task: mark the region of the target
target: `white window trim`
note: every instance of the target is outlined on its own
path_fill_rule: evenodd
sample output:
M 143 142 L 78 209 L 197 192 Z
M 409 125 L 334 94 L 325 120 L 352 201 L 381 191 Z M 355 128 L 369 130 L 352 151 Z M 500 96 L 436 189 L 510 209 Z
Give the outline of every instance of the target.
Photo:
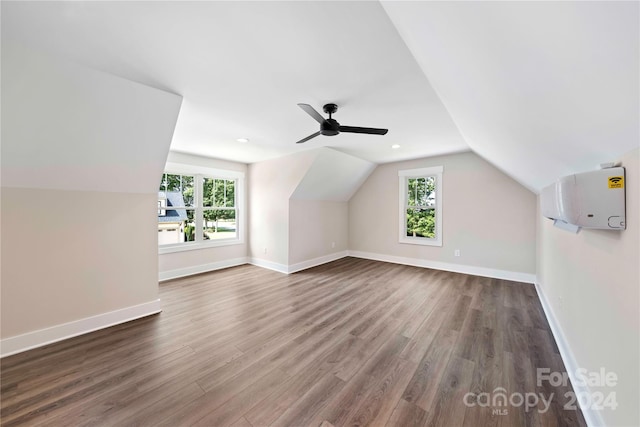
M 434 167 L 404 170 L 398 170 L 399 182 L 399 243 L 432 246 L 442 246 L 442 214 L 443 210 L 442 201 L 442 186 L 443 166 L 436 166 Z M 423 237 L 412 237 L 406 236 L 406 231 L 407 181 L 410 178 L 418 178 L 428 176 L 436 176 L 436 184 L 435 188 L 436 194 L 436 226 L 435 224 L 436 238 L 431 239 Z
M 212 240 L 201 242 L 185 242 L 166 245 L 158 246 L 158 254 L 164 254 L 210 248 L 234 245 L 245 244 L 246 240 L 247 223 L 245 173 L 244 172 L 202 167 L 168 162 L 163 173 L 194 176 L 197 183 L 194 189 L 197 204 L 202 205 L 201 185 L 199 181 L 204 177 L 237 180 L 236 189 L 236 205 L 237 213 L 236 222 L 238 225 L 236 238 L 216 240 Z M 196 233 L 202 232 L 202 224 L 196 223 Z

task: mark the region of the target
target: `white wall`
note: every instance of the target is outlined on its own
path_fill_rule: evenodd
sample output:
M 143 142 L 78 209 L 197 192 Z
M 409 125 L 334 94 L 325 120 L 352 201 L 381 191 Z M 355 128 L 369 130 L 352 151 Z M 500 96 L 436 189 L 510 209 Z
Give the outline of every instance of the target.
M 244 202 L 245 207 L 244 211 L 239 214 L 245 218 L 238 223 L 243 228 L 238 231 L 244 234 L 243 243 L 237 244 L 162 254 L 158 254 L 159 270 L 159 276 L 161 280 L 193 274 L 245 263 L 247 259 L 248 247 L 247 239 L 248 229 L 248 211 Z M 174 165 L 184 165 L 210 169 L 247 173 L 249 167 L 245 164 L 170 151 L 166 163 Z M 245 178 L 244 183 L 245 199 L 246 197 L 247 183 Z
M 332 255 L 338 256 L 348 250 L 348 202 L 340 202 L 313 200 L 293 200 L 289 201 L 289 265 L 291 265 Z
M 265 265 L 286 271 L 289 260 L 289 199 L 296 188 L 312 164 L 318 153 L 314 150 L 256 163 L 249 165 L 248 189 L 249 209 L 249 255 L 252 259 Z
M 157 209 L 157 196 L 126 193 L 90 192 L 2 187 L 2 297 L 1 330 L 3 339 L 90 317 L 123 308 L 156 301 L 158 297 L 156 244 L 157 240 L 157 226 L 151 218 Z
M 344 256 L 348 248 L 348 200 L 376 166 L 372 163 L 326 147 L 323 147 L 249 165 L 250 253 L 251 260 L 259 265 L 287 272 L 304 268 Z
M 639 208 L 640 188 L 639 150 L 635 149 L 620 159 L 626 170 L 626 207 L 627 229 L 623 231 L 593 230 L 582 229 L 577 235 L 553 227 L 551 221 L 538 214 L 538 275 L 539 287 L 550 308 L 552 321 L 556 323 L 560 338 L 570 350 L 568 369 L 584 368 L 596 372 L 602 367 L 617 374 L 619 381 L 615 389 L 595 389 L 591 391 L 615 391 L 619 406 L 616 410 L 605 410 L 600 414 L 606 426 L 640 426 L 638 407 L 640 399 L 639 387 L 640 333 L 640 249 L 640 212 Z
M 536 196 L 472 152 L 379 165 L 349 202 L 349 250 L 354 251 L 440 263 L 515 273 L 514 277 L 531 277 L 535 273 L 536 241 Z M 443 181 L 443 247 L 437 247 L 398 243 L 398 170 L 435 166 L 444 166 Z M 461 251 L 461 257 L 454 257 L 455 248 Z
M 1 224 L 2 228 L 1 321 L 2 355 L 156 312 L 160 309 L 157 290 L 157 190 L 181 103 L 181 97 L 22 48 L 2 39 L 2 189 Z

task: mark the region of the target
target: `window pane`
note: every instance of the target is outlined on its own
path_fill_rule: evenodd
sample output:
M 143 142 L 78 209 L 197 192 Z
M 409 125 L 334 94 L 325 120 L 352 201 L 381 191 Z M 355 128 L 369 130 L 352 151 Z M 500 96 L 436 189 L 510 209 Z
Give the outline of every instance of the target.
M 416 205 L 415 201 L 417 180 L 414 178 L 409 178 L 407 181 L 407 205 L 410 206 L 414 206 Z
M 209 178 L 205 178 L 204 181 L 203 204 L 204 207 L 215 207 L 219 208 L 230 207 L 235 207 L 235 180 L 230 180 Z
M 235 207 L 235 181 L 231 180 L 226 180 L 225 199 L 225 207 Z
M 215 209 L 213 210 L 204 210 L 203 215 L 203 219 L 204 239 L 222 239 L 235 238 L 237 237 L 236 214 L 236 209 Z
M 416 188 L 416 206 L 424 206 L 426 197 L 426 189 L 425 178 L 419 178 L 415 181 L 417 181 Z
M 163 180 L 160 185 L 159 199 L 162 198 L 167 199 L 167 206 L 182 207 L 194 207 L 194 176 L 185 176 L 170 174 L 163 174 Z
M 430 207 L 435 207 L 435 186 L 436 182 L 435 181 L 436 177 L 430 176 L 431 177 L 415 178 L 409 178 L 407 181 L 407 206 Z
M 190 207 L 195 207 L 194 192 L 194 176 L 182 176 L 182 190 L 184 205 Z
M 214 190 L 214 179 L 210 178 L 203 178 L 203 206 L 210 207 L 214 206 L 214 196 L 213 198 L 214 193 L 213 188 Z
M 225 195 L 225 188 L 226 180 L 220 179 L 215 179 L 214 196 L 214 207 L 224 207 Z
M 425 185 L 426 183 L 425 199 L 421 206 L 435 206 L 435 202 L 436 192 L 435 193 L 436 177 L 432 176 L 426 178 Z
M 435 209 L 407 209 L 406 213 L 406 235 L 409 237 L 416 237 L 435 238 Z
M 195 230 L 194 211 L 183 209 L 166 209 L 164 216 L 158 216 L 158 245 L 172 244 L 193 241 L 195 238 Z M 180 194 L 174 192 L 166 194 Z

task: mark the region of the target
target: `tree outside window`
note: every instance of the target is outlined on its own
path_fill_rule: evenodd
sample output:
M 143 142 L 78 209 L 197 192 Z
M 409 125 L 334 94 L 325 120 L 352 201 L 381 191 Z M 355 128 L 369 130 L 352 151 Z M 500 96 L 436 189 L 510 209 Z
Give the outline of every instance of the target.
M 236 229 L 236 212 L 235 181 L 226 179 L 204 178 L 203 183 L 203 226 L 205 234 L 211 238 L 216 238 L 235 237 Z
M 399 243 L 405 243 L 436 246 L 442 246 L 442 174 L 443 170 L 442 166 L 398 171 L 399 179 L 399 213 L 400 217 L 399 232 Z
M 236 180 L 195 175 L 185 175 L 165 173 L 161 182 L 158 195 L 158 245 L 172 245 L 189 242 L 202 242 L 212 240 L 234 239 L 238 238 L 237 221 Z
M 406 219 L 406 235 L 412 237 L 418 237 L 435 238 L 435 187 L 436 179 L 433 175 L 429 177 L 415 178 L 409 178 L 407 181 L 408 185 Z

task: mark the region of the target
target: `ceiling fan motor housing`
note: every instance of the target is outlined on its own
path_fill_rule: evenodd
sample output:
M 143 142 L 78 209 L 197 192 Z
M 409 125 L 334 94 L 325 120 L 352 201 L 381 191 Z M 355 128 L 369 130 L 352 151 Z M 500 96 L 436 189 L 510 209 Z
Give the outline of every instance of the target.
M 332 119 L 327 119 L 321 124 L 321 128 L 320 132 L 322 135 L 329 136 L 333 136 L 339 134 L 339 129 L 340 125 L 336 120 Z

